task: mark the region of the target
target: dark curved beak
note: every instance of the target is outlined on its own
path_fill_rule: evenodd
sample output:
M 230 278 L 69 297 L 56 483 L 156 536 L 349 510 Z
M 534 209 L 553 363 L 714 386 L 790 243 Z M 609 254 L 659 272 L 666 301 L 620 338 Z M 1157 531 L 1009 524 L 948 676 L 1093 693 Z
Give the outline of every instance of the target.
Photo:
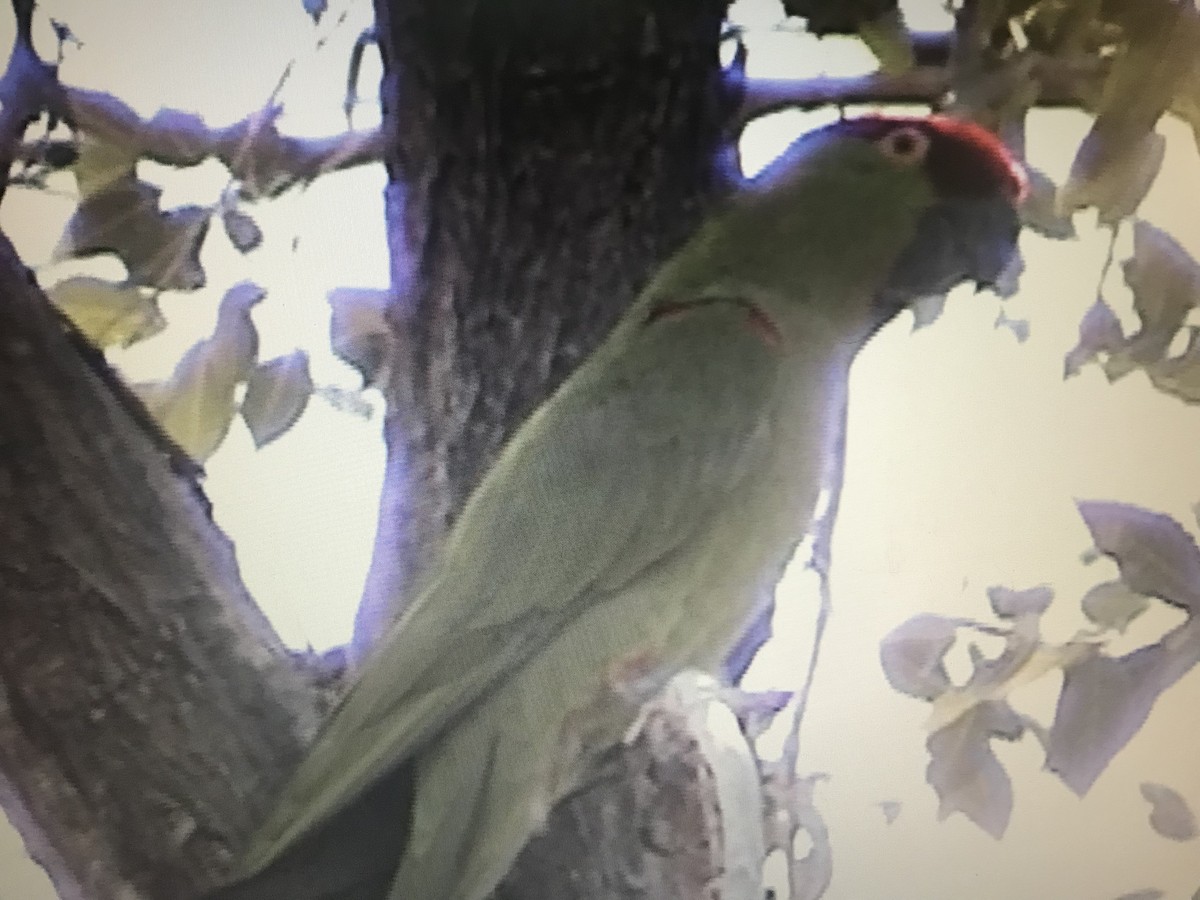
M 959 237 L 962 256 L 967 262 L 967 273 L 979 289 L 992 288 L 1013 261 L 1018 251 L 1018 239 L 1021 227 L 1018 210 L 1007 200 L 997 198 L 985 200 L 959 200 L 945 202 L 943 212 Z
M 929 208 L 919 221 L 913 239 L 897 259 L 888 280 L 887 293 L 908 303 L 918 297 L 945 293 L 963 281 L 971 281 L 980 287 L 989 287 L 997 281 L 1017 252 L 1017 241 L 1021 225 L 1017 210 L 1007 199 L 995 198 L 956 198 L 939 201 Z

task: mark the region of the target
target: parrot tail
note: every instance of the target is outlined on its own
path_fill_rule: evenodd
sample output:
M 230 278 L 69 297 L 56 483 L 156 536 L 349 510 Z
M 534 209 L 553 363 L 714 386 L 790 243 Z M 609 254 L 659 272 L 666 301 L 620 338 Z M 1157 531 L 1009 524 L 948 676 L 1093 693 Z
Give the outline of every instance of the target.
M 204 894 L 200 900 L 386 900 L 409 835 L 414 792 L 414 771 L 411 761 L 398 766 L 370 787 L 354 801 L 294 844 L 262 871 Z

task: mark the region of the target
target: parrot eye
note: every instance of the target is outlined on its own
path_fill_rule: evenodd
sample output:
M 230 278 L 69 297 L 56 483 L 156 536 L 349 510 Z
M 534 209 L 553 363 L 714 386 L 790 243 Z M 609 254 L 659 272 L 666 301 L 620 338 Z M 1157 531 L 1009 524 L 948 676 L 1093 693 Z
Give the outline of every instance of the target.
M 912 125 L 905 125 L 889 131 L 877 140 L 876 145 L 883 155 L 903 165 L 914 165 L 923 161 L 930 147 L 930 139 L 924 131 Z

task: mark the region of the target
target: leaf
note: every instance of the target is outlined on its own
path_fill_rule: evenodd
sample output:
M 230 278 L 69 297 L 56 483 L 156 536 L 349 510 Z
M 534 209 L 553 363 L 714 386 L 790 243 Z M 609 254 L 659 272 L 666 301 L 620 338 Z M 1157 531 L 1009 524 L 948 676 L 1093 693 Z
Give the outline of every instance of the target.
M 1093 652 L 1064 668 L 1063 686 L 1047 742 L 1047 768 L 1057 773 L 1066 785 L 1081 796 L 1086 793 L 1108 764 L 1142 726 L 1159 696 L 1200 662 L 1200 620 L 1190 619 L 1157 642 L 1116 658 Z
M 1123 12 L 1121 23 L 1127 44 L 1113 61 L 1104 85 L 1098 108 L 1098 121 L 1108 130 L 1137 134 L 1153 127 L 1179 91 L 1185 77 L 1190 74 L 1194 63 L 1196 12 L 1190 3 L 1130 3 Z
M 1151 782 L 1143 782 L 1140 787 L 1143 798 L 1152 805 L 1150 823 L 1155 832 L 1169 839 L 1182 842 L 1194 839 L 1197 835 L 1197 826 L 1195 817 L 1184 798 L 1177 792 L 1166 786 Z
M 880 71 L 889 74 L 902 74 L 915 66 L 915 59 L 913 43 L 904 21 L 902 10 L 897 6 L 883 12 L 874 18 L 862 21 L 858 26 L 859 37 L 872 52 L 880 64 Z
M 83 131 L 79 140 L 77 159 L 72 167 L 81 201 L 103 192 L 110 187 L 118 184 L 127 187 L 136 183 L 135 171 L 138 155 L 135 149 L 121 143 L 111 143 L 98 140 Z
M 1000 619 L 1013 619 L 1025 616 L 1040 616 L 1049 606 L 1053 599 L 1053 589 L 1047 585 L 1041 585 L 1020 591 L 998 585 L 987 588 L 987 595 L 993 611 Z
M 1114 225 L 1135 212 L 1148 192 L 1161 167 L 1165 152 L 1165 138 L 1151 130 L 1133 139 L 1120 141 L 1094 125 L 1079 146 L 1066 183 L 1059 190 L 1055 206 L 1056 212 L 1062 216 L 1088 206 L 1096 206 L 1100 225 Z
M 1200 328 L 1190 326 L 1186 348 L 1180 356 L 1161 360 L 1146 366 L 1145 371 L 1155 388 L 1164 393 L 1191 404 L 1200 403 Z
M 961 687 L 951 687 L 933 701 L 929 726 L 934 731 L 953 722 L 982 704 L 1004 699 L 1016 689 L 1058 669 L 1066 667 L 1088 653 L 1090 646 L 1076 641 L 1059 645 L 1045 644 L 1038 637 L 1036 617 L 1030 616 L 1018 621 L 1007 636 L 1004 650 L 994 658 L 985 657 L 976 649 L 972 654 L 974 670 L 968 682 Z
M 931 734 L 926 743 L 930 756 L 926 778 L 939 797 L 939 821 L 956 812 L 961 812 L 994 838 L 1002 838 L 1010 819 L 1013 802 L 1011 781 L 993 751 L 990 743 L 993 738 L 1014 741 L 1024 733 L 1024 727 L 1019 717 L 1003 701 L 990 701 L 976 707 L 953 722 Z
M 255 368 L 248 381 L 246 393 L 241 404 L 241 414 L 249 429 L 257 447 L 261 448 L 280 436 L 293 426 L 303 413 L 314 388 L 309 369 L 309 358 L 303 350 L 297 350 L 292 353 L 260 364 Z
M 151 413 L 171 438 L 196 461 L 203 462 L 221 445 L 236 412 L 235 393 L 237 386 L 248 378 L 254 366 L 258 348 L 258 335 L 250 316 L 250 308 L 262 299 L 263 291 L 255 285 L 244 282 L 231 288 L 221 301 L 217 323 L 212 336 L 199 341 L 188 350 L 176 366 L 170 378 L 163 382 L 133 385 Z
M 1061 240 L 1075 238 L 1077 234 L 1071 216 L 1056 209 L 1057 186 L 1044 172 L 1026 165 L 1027 182 L 1028 188 L 1020 213 L 1022 223 L 1044 237 Z
M 1087 618 L 1103 628 L 1124 632 L 1129 623 L 1146 611 L 1149 606 L 1149 599 L 1144 595 L 1133 591 L 1121 581 L 1111 581 L 1094 585 L 1081 600 L 1081 608 Z
M 954 643 L 957 626 L 956 621 L 929 614 L 920 614 L 908 620 L 890 632 L 881 643 L 881 663 L 887 680 L 896 691 L 924 700 L 933 700 L 952 686 L 944 662 L 945 655 Z
M 163 212 L 157 207 L 162 190 L 144 182 L 117 182 L 83 200 L 69 219 L 54 253 L 56 259 L 91 256 L 102 253 L 114 253 L 123 261 L 132 283 L 167 290 L 193 290 L 205 285 L 205 274 L 199 260 L 199 253 L 207 232 L 210 215 L 209 210 L 196 206 L 187 206 Z
M 169 158 L 163 161 L 175 166 L 192 166 L 200 164 L 212 153 L 214 138 L 201 115 L 176 109 L 162 108 L 157 111 L 146 124 L 144 132 L 150 135 L 169 135 Z M 148 146 L 145 153 L 152 159 L 156 158 L 154 146 Z
M 1004 309 L 1000 308 L 994 324 L 995 329 L 1005 328 L 1010 331 L 1019 343 L 1027 342 L 1030 332 L 1030 323 L 1028 319 L 1019 319 L 1009 317 Z
M 1137 366 L 1144 366 L 1163 359 L 1176 333 L 1182 326 L 1190 310 L 1200 302 L 1200 266 L 1176 240 L 1160 229 L 1142 220 L 1134 222 L 1134 248 L 1132 256 L 1122 265 L 1125 280 L 1133 295 L 1134 307 L 1140 321 L 1140 330 L 1129 337 L 1121 352 Z
M 247 214 L 238 210 L 229 208 L 224 210 L 222 214 L 222 223 L 226 233 L 232 245 L 241 253 L 247 253 L 259 247 L 263 239 L 263 233 L 253 218 Z
M 328 301 L 332 309 L 330 328 L 332 350 L 339 358 L 359 371 L 365 387 L 383 385 L 389 377 L 393 361 L 395 340 L 386 317 L 389 294 L 386 290 L 362 288 L 338 288 L 329 292 Z
M 1125 339 L 1119 319 L 1111 308 L 1101 297 L 1097 297 L 1082 318 L 1079 327 L 1079 339 L 1075 347 L 1070 350 L 1064 360 L 1064 378 L 1069 378 L 1077 374 L 1084 365 L 1095 360 L 1100 353 L 1109 353 L 1120 349 Z
M 1098 550 L 1116 561 L 1123 582 L 1134 592 L 1158 598 L 1193 612 L 1200 610 L 1200 553 L 1193 538 L 1176 522 L 1168 516 L 1128 504 L 1100 501 L 1081 501 L 1076 504 Z
M 1098 106 L 1096 121 L 1079 149 L 1067 183 L 1060 195 L 1060 207 L 1069 210 L 1090 205 L 1098 207 L 1101 224 L 1112 224 L 1134 213 L 1144 198 L 1161 165 L 1166 140 L 1152 131 L 1192 68 L 1194 53 L 1192 28 L 1181 26 L 1195 24 L 1195 12 L 1190 3 L 1130 4 L 1122 25 L 1127 42 L 1110 67 Z
M 119 284 L 88 276 L 78 276 L 58 282 L 46 291 L 50 299 L 86 337 L 99 347 L 126 347 L 155 335 L 163 330 L 167 323 L 153 297 L 144 293 L 134 286 Z

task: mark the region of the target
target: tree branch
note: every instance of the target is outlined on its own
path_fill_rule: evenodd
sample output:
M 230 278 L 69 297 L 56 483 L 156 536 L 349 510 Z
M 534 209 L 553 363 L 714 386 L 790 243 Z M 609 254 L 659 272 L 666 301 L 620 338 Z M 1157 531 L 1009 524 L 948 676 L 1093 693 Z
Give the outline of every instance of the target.
M 12 0 L 17 27 L 17 34 L 7 67 L 0 79 L 0 200 L 8 184 L 8 174 L 14 158 L 14 150 L 28 126 L 47 110 L 55 117 L 65 117 L 66 103 L 62 88 L 57 79 L 56 67 L 43 63 L 37 55 L 32 45 L 32 16 L 35 4 L 30 0 Z
M 758 117 L 789 108 L 809 110 L 824 106 L 883 104 L 937 106 L 951 89 L 950 72 L 946 66 L 918 65 L 906 72 L 895 74 L 878 72 L 856 77 L 821 77 L 810 79 L 747 79 L 743 104 L 734 123 L 740 127 Z M 1043 56 L 1034 63 L 1032 76 L 1041 82 L 1041 91 L 1037 105 L 1043 107 L 1086 107 L 1099 90 L 1108 69 L 1107 62 L 1092 58 L 1068 61 Z
M 299 182 L 310 182 L 322 174 L 382 161 L 384 144 L 380 129 L 348 132 L 321 138 L 298 138 L 280 134 L 274 123 L 282 107 L 268 106 L 231 125 L 219 128 L 208 126 L 199 114 L 164 108 L 148 120 L 140 117 L 132 107 L 108 93 L 78 88 L 66 88 L 66 100 L 76 126 L 95 140 L 127 151 L 134 158 L 145 158 L 164 165 L 180 168 L 195 166 L 212 157 L 222 162 L 252 196 L 275 196 Z M 28 158 L 39 153 L 36 147 L 22 147 L 18 154 Z
M 328 702 L 329 673 L 302 664 L 287 652 L 240 582 L 232 544 L 216 529 L 192 480 L 171 472 L 169 455 L 148 436 L 54 310 L 5 238 L 0 240 L 0 585 L 0 801 L 64 900 L 187 897 L 219 875 L 297 759 Z

